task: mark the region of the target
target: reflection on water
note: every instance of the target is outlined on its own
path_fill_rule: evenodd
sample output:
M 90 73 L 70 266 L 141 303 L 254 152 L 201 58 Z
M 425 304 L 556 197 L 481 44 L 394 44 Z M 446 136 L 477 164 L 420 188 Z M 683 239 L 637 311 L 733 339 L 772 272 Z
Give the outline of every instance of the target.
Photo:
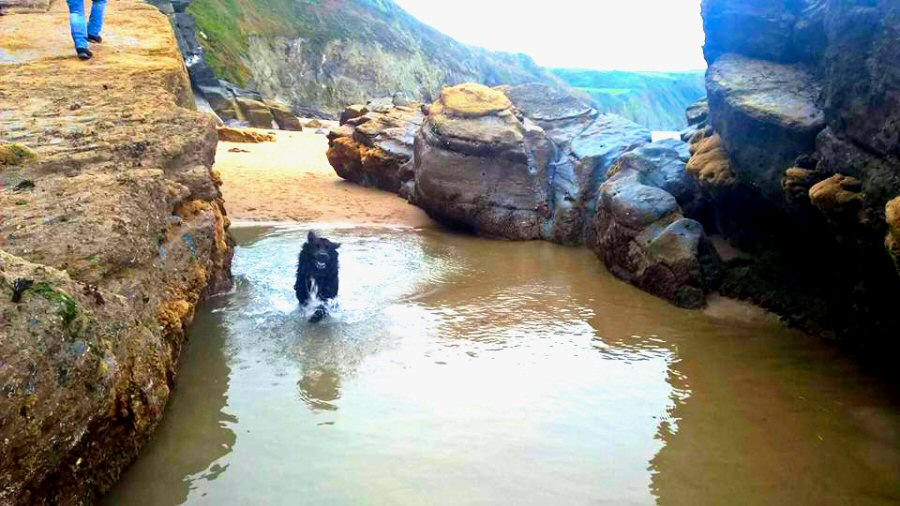
M 211 302 L 198 316 L 180 368 L 179 386 L 159 431 L 135 465 L 105 501 L 109 504 L 443 504 L 508 503 L 521 504 L 876 503 L 900 501 L 900 417 L 893 388 L 861 374 L 855 365 L 818 341 L 782 328 L 774 321 L 723 300 L 704 313 L 680 310 L 611 278 L 589 251 L 545 244 L 496 242 L 431 231 L 341 229 L 325 234 L 343 243 L 339 305 L 332 318 L 319 325 L 307 324 L 292 294 L 294 264 L 305 230 L 239 229 L 235 293 Z

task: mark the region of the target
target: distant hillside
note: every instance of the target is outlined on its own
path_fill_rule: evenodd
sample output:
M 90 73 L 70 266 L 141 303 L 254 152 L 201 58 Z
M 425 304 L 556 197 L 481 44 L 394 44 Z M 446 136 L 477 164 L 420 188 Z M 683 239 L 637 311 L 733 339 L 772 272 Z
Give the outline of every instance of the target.
M 605 71 L 557 69 L 552 71 L 564 81 L 590 95 L 600 111 L 619 114 L 653 130 L 680 130 L 686 126 L 684 113 L 687 106 L 705 96 L 704 71 L 681 72 L 677 73 Z
M 474 80 L 489 85 L 557 80 L 553 74 L 538 66 L 527 56 L 489 51 L 464 45 L 420 22 L 390 0 L 194 0 L 187 11 L 196 16 L 199 40 L 207 51 L 207 60 L 218 76 L 243 86 L 257 89 L 267 96 L 279 98 L 298 106 L 336 112 L 349 104 L 402 91 L 413 97 L 431 99 L 445 85 Z

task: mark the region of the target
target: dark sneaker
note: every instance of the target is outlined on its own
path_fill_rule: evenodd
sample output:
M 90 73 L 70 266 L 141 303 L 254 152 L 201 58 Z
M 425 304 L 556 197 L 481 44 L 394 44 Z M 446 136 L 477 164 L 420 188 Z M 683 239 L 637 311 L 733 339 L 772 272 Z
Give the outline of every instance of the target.
M 92 52 L 89 49 L 85 48 L 76 48 L 76 52 L 79 59 L 82 60 L 90 60 L 93 56 Z
M 90 42 L 97 43 L 102 43 L 102 37 L 98 35 L 96 36 L 92 35 L 88 35 L 88 39 Z

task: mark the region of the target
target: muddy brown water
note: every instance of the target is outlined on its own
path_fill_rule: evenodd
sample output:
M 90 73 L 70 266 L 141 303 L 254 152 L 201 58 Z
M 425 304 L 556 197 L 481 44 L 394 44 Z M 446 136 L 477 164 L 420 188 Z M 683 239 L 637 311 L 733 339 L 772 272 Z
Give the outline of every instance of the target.
M 856 363 L 819 340 L 788 329 L 756 309 L 718 299 L 705 311 L 681 310 L 612 278 L 591 252 L 543 243 L 498 242 L 444 233 L 383 228 L 319 230 L 342 244 L 340 304 L 325 324 L 309 325 L 292 295 L 294 261 L 306 230 L 288 227 L 236 228 L 239 244 L 235 259 L 236 291 L 208 302 L 198 314 L 180 365 L 179 384 L 158 432 L 104 503 L 112 505 L 257 504 L 887 504 L 900 502 L 900 398 L 895 387 L 865 374 Z

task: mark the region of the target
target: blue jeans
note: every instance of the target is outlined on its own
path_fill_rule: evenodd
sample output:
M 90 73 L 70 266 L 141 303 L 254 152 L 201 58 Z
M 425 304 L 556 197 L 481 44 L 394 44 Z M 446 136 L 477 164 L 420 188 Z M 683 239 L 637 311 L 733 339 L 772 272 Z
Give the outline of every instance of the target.
M 86 22 L 86 17 L 84 4 L 86 0 L 67 0 L 70 13 L 70 22 L 72 35 L 76 48 L 89 48 L 88 35 L 93 36 L 100 36 L 103 24 L 104 15 L 106 4 L 106 0 L 93 0 L 91 8 L 90 19 Z

